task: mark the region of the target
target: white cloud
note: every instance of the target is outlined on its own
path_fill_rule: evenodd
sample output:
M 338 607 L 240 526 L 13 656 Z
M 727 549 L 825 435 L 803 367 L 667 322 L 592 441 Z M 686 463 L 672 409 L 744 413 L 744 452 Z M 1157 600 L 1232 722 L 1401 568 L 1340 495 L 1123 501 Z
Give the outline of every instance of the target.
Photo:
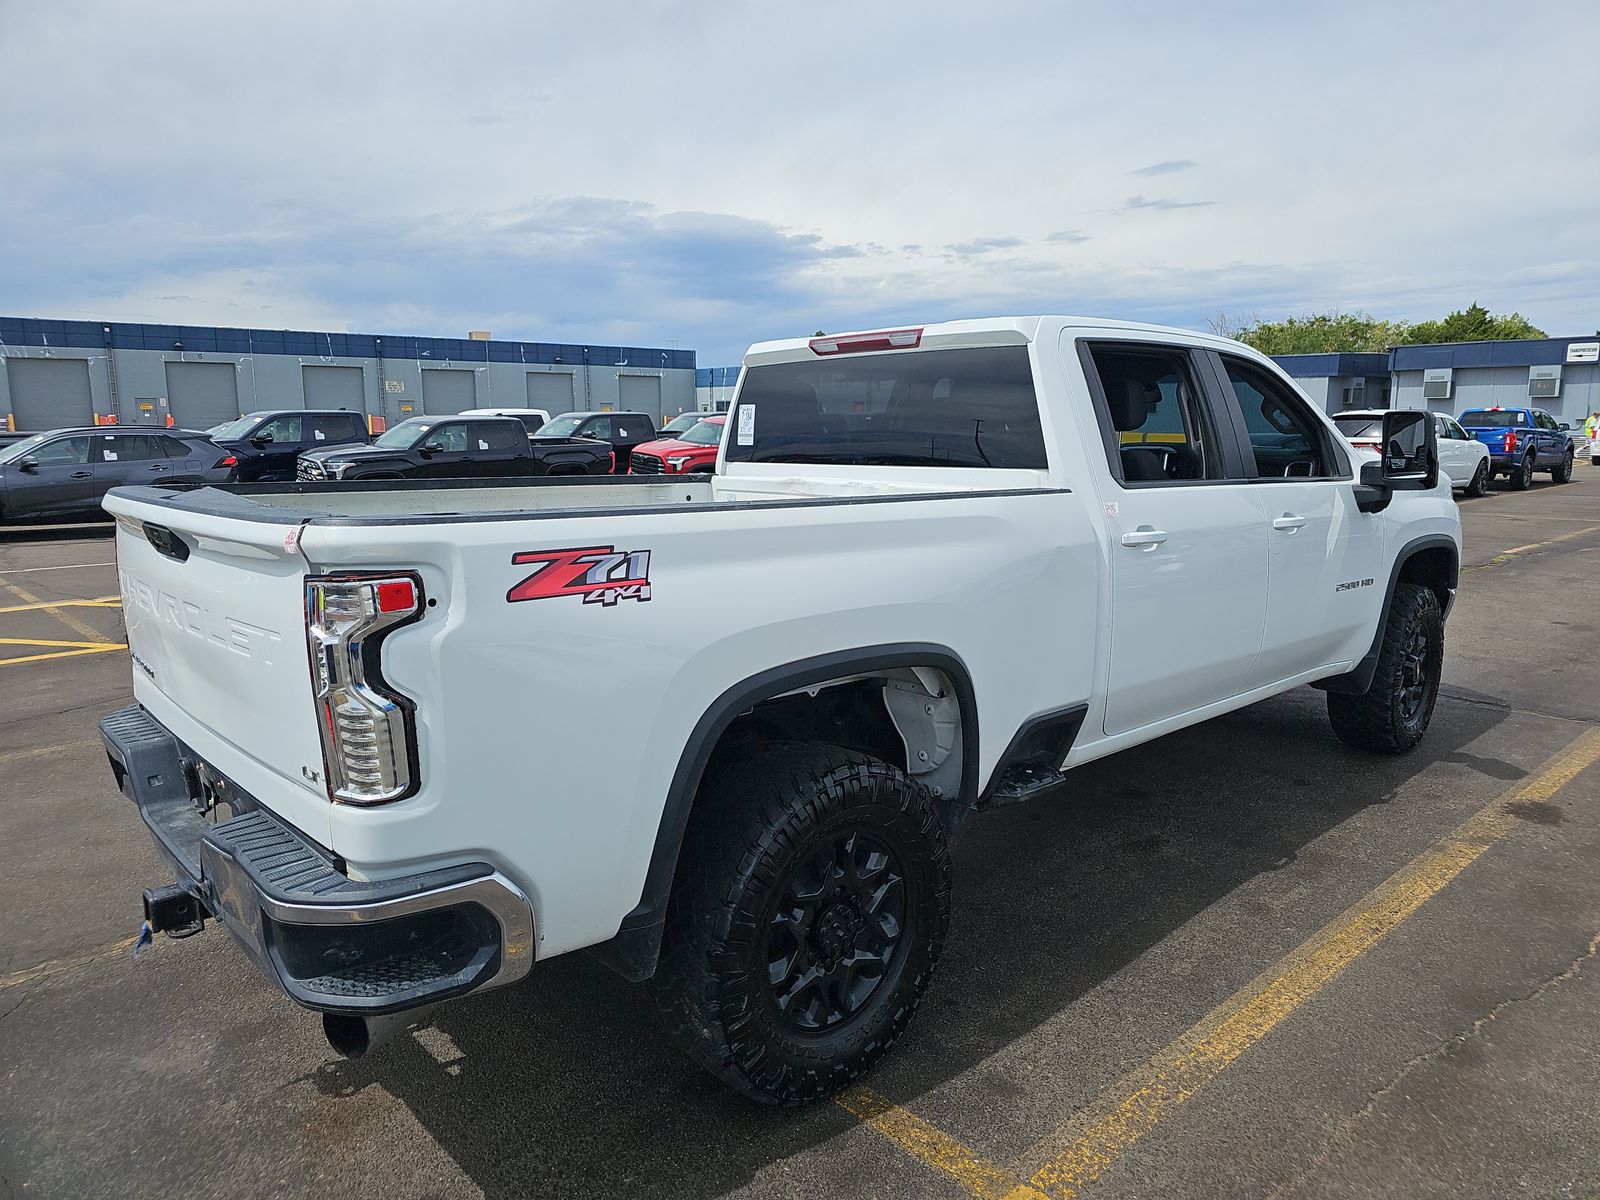
M 1516 9 L 1372 4 L 1261 11 L 1167 3 L 1095 10 L 1035 2 L 998 19 L 980 6 L 818 3 L 803 9 L 733 3 L 474 4 L 185 3 L 8 9 L 0 103 L 9 113 L 0 181 L 0 310 L 27 316 L 163 314 L 168 320 L 451 333 L 486 325 L 511 336 L 680 343 L 723 362 L 754 338 L 827 327 L 1042 307 L 1157 317 L 1198 325 L 1217 307 L 1274 315 L 1341 305 L 1417 319 L 1478 299 L 1559 332 L 1592 330 L 1600 319 L 1600 277 L 1587 250 L 1600 236 L 1600 150 L 1573 131 L 1573 115 L 1593 111 L 1592 5 L 1535 0 Z

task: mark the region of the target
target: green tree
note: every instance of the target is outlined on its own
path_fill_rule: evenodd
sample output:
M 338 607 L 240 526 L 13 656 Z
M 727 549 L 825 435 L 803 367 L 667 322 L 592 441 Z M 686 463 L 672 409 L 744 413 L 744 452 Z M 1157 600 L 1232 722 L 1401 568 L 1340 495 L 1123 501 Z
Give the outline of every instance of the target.
M 1493 315 L 1480 303 L 1475 302 L 1466 309 L 1452 312 L 1440 320 L 1423 322 L 1410 326 L 1406 331 L 1403 341 L 1407 344 L 1535 339 L 1543 338 L 1548 335 L 1517 312 L 1503 317 Z
M 1382 352 L 1405 339 L 1407 328 L 1405 323 L 1380 320 L 1364 312 L 1344 313 L 1330 312 L 1303 317 L 1292 317 L 1276 322 L 1257 321 L 1243 327 L 1228 331 L 1230 335 L 1268 355 L 1303 354 L 1342 352 Z

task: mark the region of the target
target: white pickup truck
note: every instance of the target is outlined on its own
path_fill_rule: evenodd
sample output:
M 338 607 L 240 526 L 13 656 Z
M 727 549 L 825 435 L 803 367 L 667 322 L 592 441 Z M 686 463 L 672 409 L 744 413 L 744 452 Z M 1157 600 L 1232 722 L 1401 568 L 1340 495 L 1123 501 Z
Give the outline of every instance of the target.
M 118 787 L 138 805 L 176 879 L 144 895 L 150 926 L 183 937 L 215 918 L 291 998 L 321 1013 L 335 1049 L 360 1054 L 441 1000 L 518 980 L 539 961 L 587 947 L 629 980 L 652 979 L 669 1027 L 702 1064 L 748 1096 L 780 1104 L 814 1100 L 861 1076 L 899 1037 L 931 980 L 952 904 L 948 846 L 975 811 L 1057 790 L 1064 770 L 1309 682 L 1326 689 L 1333 732 L 1356 747 L 1403 752 L 1421 739 L 1432 713 L 1460 555 L 1460 524 L 1426 413 L 1388 413 L 1381 456 L 1355 449 L 1270 361 L 1237 343 L 1178 330 L 1086 319 L 1034 316 L 765 343 L 748 352 L 714 476 L 694 481 L 561 479 L 118 489 L 110 495 L 136 702 L 101 723 Z

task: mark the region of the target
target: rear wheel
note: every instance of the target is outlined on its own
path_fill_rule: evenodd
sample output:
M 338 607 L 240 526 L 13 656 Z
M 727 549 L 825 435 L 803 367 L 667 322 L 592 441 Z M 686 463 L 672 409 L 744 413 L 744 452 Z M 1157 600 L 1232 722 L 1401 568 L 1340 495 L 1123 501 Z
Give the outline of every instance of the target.
M 1436 700 L 1442 671 L 1444 619 L 1438 599 L 1431 589 L 1417 584 L 1398 584 L 1386 620 L 1377 668 L 1367 692 L 1357 695 L 1328 692 L 1328 715 L 1335 734 L 1348 745 L 1379 752 L 1400 753 L 1412 749 L 1426 732 Z
M 944 829 L 928 792 L 895 766 L 843 748 L 813 742 L 754 745 L 748 754 L 714 765 L 701 789 L 686 839 L 653 990 L 674 1037 L 699 1064 L 748 1097 L 772 1104 L 793 1105 L 819 1099 L 854 1082 L 891 1048 L 911 1019 L 935 968 L 949 921 L 950 869 Z
M 1534 457 L 1531 451 L 1520 461 L 1518 466 L 1511 472 L 1510 479 L 1511 485 L 1514 490 L 1527 490 L 1532 484 L 1535 465 Z
M 1574 461 L 1573 452 L 1569 449 L 1563 458 L 1561 464 L 1552 471 L 1553 482 L 1557 484 L 1565 484 L 1571 480 Z
M 1465 490 L 1467 496 L 1477 498 L 1488 494 L 1490 475 L 1487 460 L 1481 462 Z

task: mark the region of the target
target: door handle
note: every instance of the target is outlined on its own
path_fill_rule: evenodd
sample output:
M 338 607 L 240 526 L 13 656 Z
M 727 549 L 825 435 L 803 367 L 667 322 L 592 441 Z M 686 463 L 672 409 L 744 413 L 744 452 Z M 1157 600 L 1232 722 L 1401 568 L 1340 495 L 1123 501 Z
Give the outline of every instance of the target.
M 73 479 L 88 479 L 93 477 L 92 472 L 82 471 L 72 473 L 69 477 Z
M 167 464 L 157 463 L 149 466 L 147 469 L 153 472 L 164 472 L 170 468 Z
M 1169 535 L 1167 531 L 1159 530 L 1149 526 L 1141 526 L 1134 531 L 1122 534 L 1120 539 L 1123 546 L 1137 548 L 1150 551 L 1166 541 Z
M 1307 524 L 1307 518 L 1293 514 L 1285 514 L 1273 519 L 1272 525 L 1274 529 L 1292 532 Z

